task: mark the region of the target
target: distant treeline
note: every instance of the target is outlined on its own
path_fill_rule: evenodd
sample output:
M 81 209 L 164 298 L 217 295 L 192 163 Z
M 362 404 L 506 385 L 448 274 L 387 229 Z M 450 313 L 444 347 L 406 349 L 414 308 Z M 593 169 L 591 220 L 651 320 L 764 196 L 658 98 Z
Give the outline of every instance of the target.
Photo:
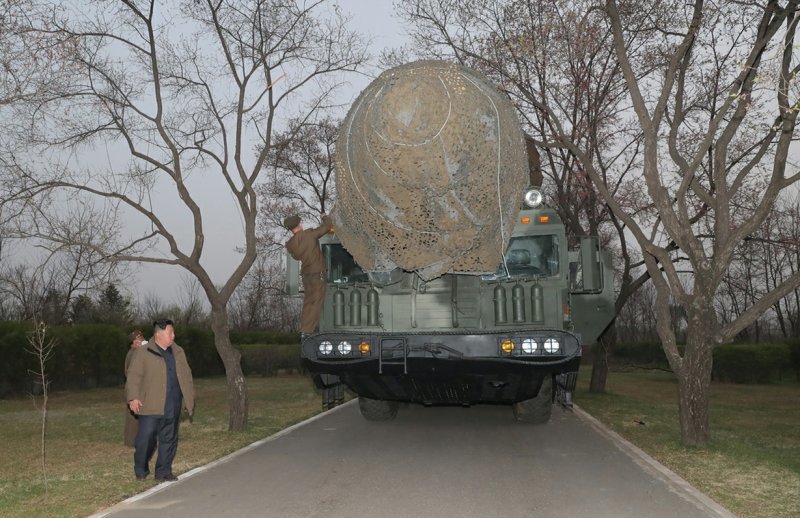
M 724 382 L 755 384 L 776 383 L 788 381 L 800 381 L 800 339 L 791 339 L 781 342 L 753 344 L 727 344 L 716 347 L 713 352 L 713 361 L 712 380 Z M 655 342 L 618 344 L 612 351 L 611 359 L 614 364 L 669 369 L 666 357 L 659 343 Z
M 120 327 L 106 324 L 82 324 L 67 326 L 52 326 L 47 329 L 47 338 L 56 341 L 52 357 L 47 363 L 46 372 L 52 390 L 85 389 L 106 386 L 120 386 L 124 381 L 124 360 L 129 348 L 127 334 L 137 326 Z M 38 371 L 38 360 L 31 352 L 29 337 L 34 325 L 28 321 L 0 321 L 0 397 L 40 392 L 41 388 L 35 382 L 33 372 Z M 245 374 L 269 376 L 282 369 L 297 371 L 301 370 L 300 361 L 299 336 L 295 333 L 260 331 L 231 332 L 231 340 L 242 353 L 242 365 Z M 206 328 L 179 326 L 176 330 L 176 342 L 184 348 L 195 377 L 224 375 L 224 368 L 214 346 L 213 333 Z M 151 335 L 149 326 L 138 326 L 147 338 Z

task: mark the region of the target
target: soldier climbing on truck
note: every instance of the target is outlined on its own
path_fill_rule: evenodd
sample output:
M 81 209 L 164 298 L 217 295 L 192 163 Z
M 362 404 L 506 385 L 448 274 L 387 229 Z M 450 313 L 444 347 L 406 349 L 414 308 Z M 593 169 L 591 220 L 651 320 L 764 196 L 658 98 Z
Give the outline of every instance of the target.
M 303 279 L 304 297 L 299 327 L 302 336 L 312 333 L 316 330 L 319 322 L 326 286 L 324 278 L 325 268 L 325 263 L 320 252 L 319 239 L 330 231 L 333 223 L 328 216 L 323 214 L 320 226 L 313 229 L 304 229 L 301 223 L 301 218 L 295 214 L 284 219 L 284 226 L 293 234 L 286 244 L 287 250 L 294 260 L 302 261 L 300 272 Z

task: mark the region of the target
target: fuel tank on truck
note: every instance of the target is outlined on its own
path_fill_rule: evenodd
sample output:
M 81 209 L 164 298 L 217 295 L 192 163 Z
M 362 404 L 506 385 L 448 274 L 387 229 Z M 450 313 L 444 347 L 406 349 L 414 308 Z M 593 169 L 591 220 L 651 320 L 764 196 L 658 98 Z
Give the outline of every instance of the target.
M 477 72 L 457 64 L 441 61 L 418 61 L 387 70 L 372 82 L 358 97 L 344 121 L 337 143 L 336 205 L 333 214 L 337 236 L 359 265 L 375 279 L 388 279 L 398 269 L 416 273 L 425 281 L 448 273 L 486 274 L 496 271 L 511 235 L 519 207 L 519 196 L 528 183 L 528 160 L 524 138 L 515 110 L 508 98 Z

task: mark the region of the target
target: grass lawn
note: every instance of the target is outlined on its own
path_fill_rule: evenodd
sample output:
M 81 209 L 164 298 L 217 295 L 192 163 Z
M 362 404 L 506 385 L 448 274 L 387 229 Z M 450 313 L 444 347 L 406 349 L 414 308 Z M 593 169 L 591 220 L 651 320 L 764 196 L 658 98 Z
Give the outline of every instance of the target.
M 800 385 L 741 385 L 717 383 L 712 385 L 710 418 L 712 439 L 705 449 L 689 448 L 681 446 L 677 402 L 677 382 L 672 374 L 660 371 L 646 371 L 610 372 L 605 394 L 590 394 L 587 389 L 592 369 L 582 368 L 575 400 L 580 407 L 659 461 L 739 517 L 800 517 Z M 636 424 L 634 420 L 641 420 L 645 425 Z
M 589 413 L 644 450 L 737 515 L 745 517 L 800 517 L 800 384 L 766 386 L 713 384 L 711 413 L 712 441 L 704 449 L 684 448 L 679 441 L 676 382 L 671 374 L 658 371 L 611 372 L 606 394 L 591 394 L 587 391 L 590 369 L 582 368 L 576 402 Z M 132 470 L 132 450 L 121 445 L 124 413 L 122 388 L 55 393 L 48 404 L 47 451 L 48 492 L 45 496 L 41 465 L 41 399 L 0 400 L 0 515 L 4 517 L 59 516 L 85 516 L 153 486 L 154 481 L 136 482 Z M 248 378 L 250 401 L 249 429 L 243 434 L 227 433 L 227 395 L 224 378 L 196 380 L 197 409 L 193 424 L 183 421 L 178 454 L 174 466 L 179 475 L 320 412 L 320 397 L 306 375 L 268 378 Z
M 86 516 L 155 485 L 151 476 L 146 482 L 137 482 L 133 476 L 132 449 L 123 446 L 124 395 L 123 388 L 54 393 L 49 399 L 46 448 L 48 491 L 44 489 L 41 458 L 41 398 L 0 400 L 0 513 L 4 517 L 63 517 Z M 196 379 L 196 410 L 193 423 L 181 422 L 181 437 L 174 467 L 176 474 L 183 473 L 267 436 L 318 413 L 321 408 L 321 400 L 308 376 L 267 377 L 248 378 L 249 400 L 249 427 L 245 433 L 228 433 L 227 428 L 227 394 L 224 378 Z

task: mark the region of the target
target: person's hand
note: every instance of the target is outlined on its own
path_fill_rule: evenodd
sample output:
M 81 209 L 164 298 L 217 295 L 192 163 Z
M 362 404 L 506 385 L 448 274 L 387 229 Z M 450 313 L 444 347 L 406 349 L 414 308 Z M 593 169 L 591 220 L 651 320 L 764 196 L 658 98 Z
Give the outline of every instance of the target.
M 129 407 L 134 414 L 138 414 L 141 409 L 142 403 L 140 400 L 131 400 L 129 403 Z

